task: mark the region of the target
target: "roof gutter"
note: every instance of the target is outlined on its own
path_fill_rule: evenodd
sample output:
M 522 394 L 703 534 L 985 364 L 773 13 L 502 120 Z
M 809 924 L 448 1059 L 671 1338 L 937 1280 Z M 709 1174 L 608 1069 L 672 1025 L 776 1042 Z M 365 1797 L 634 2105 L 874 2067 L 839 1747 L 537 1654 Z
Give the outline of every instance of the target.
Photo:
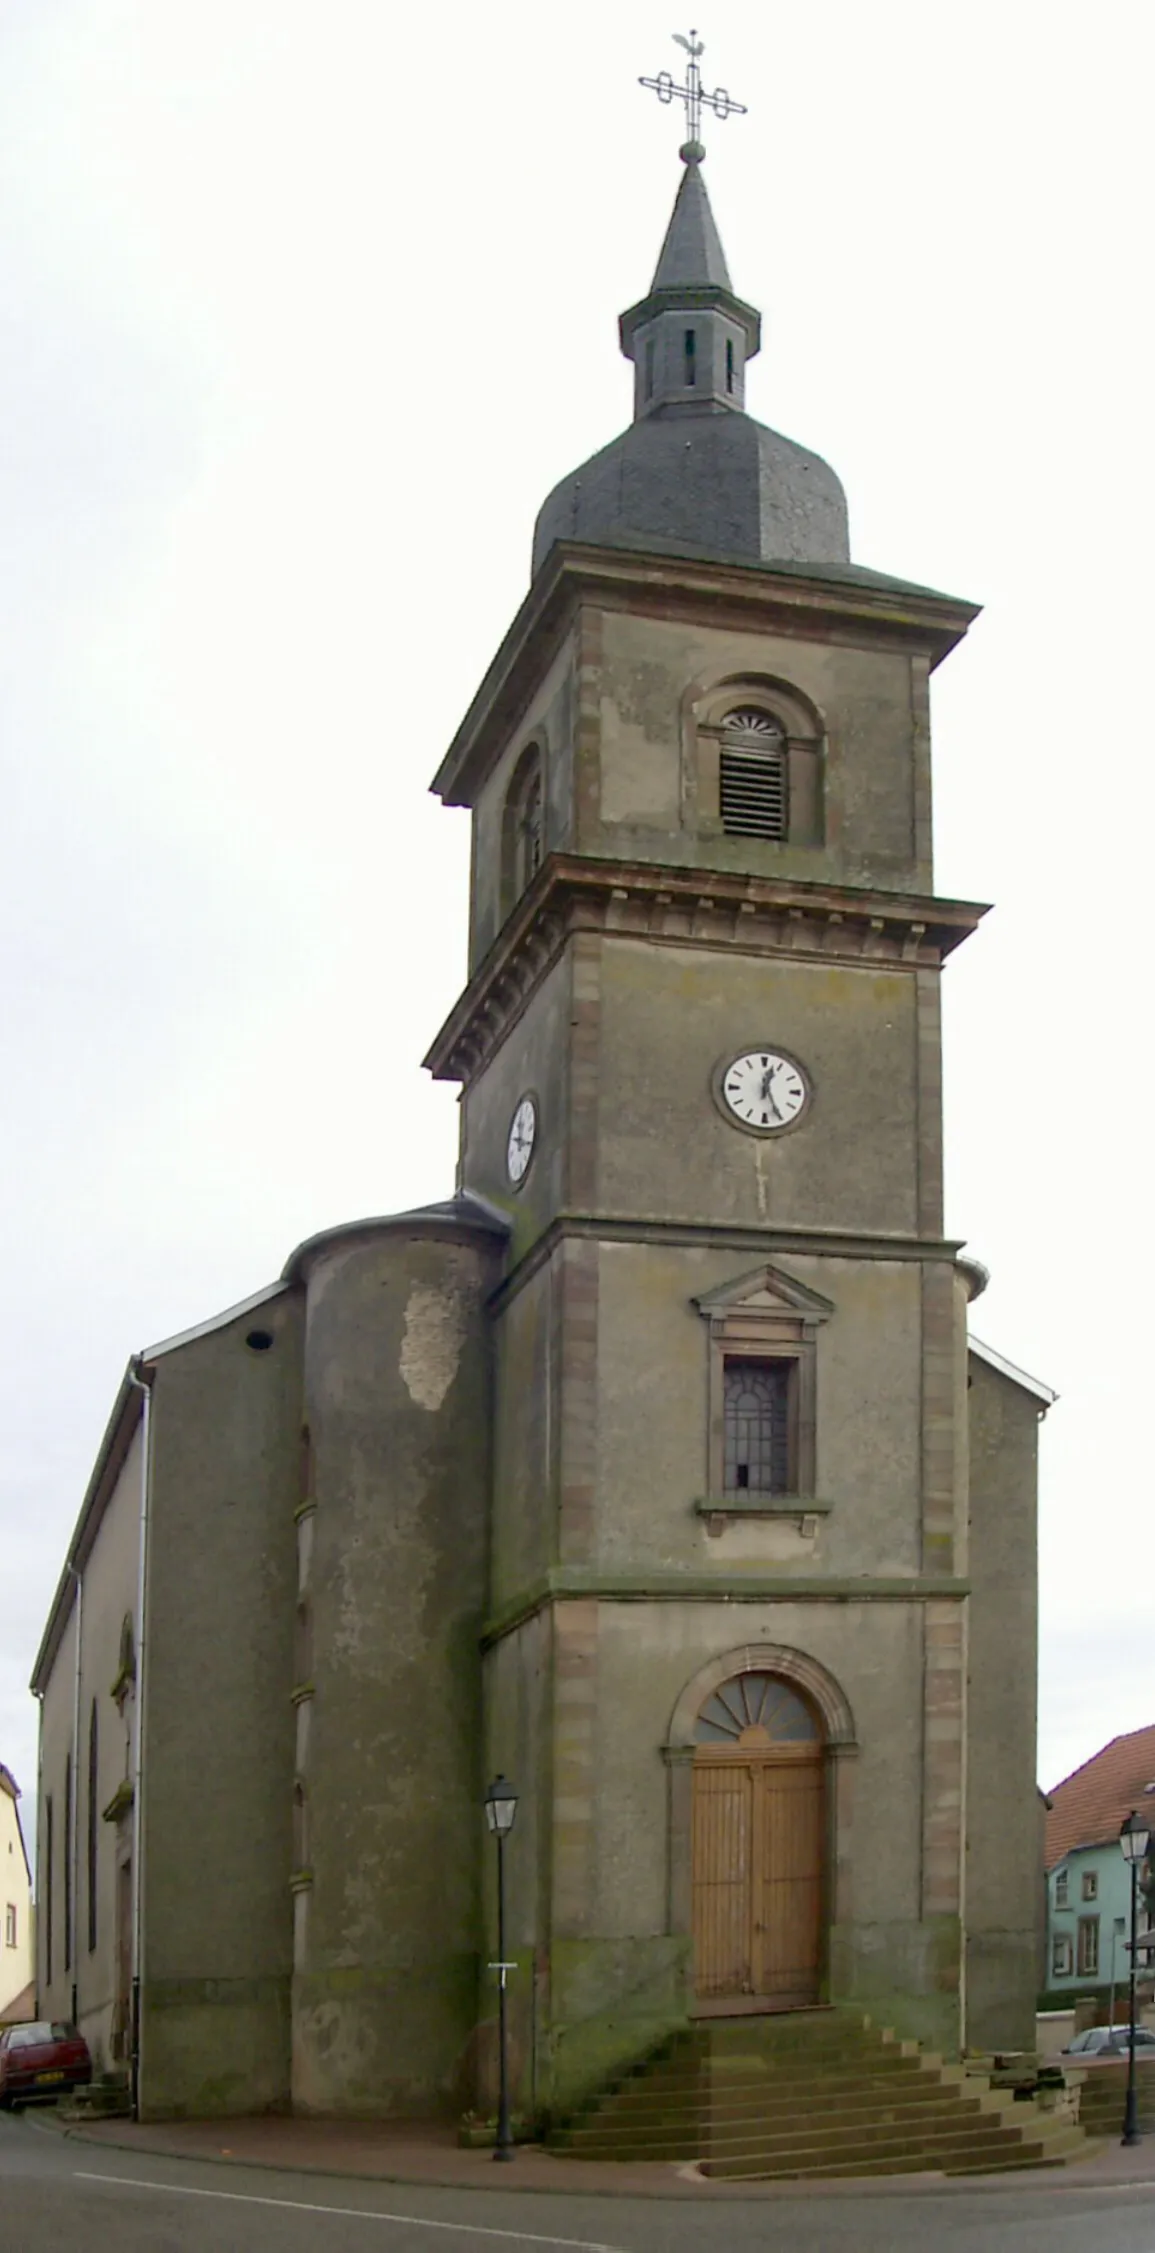
M 87 1560 L 105 1504 L 128 1452 L 142 1410 L 131 1371 L 139 1365 L 139 1358 L 130 1364 L 121 1382 L 77 1519 L 33 1669 L 30 1686 L 35 1695 L 43 1696 L 71 1611 L 79 1568 Z

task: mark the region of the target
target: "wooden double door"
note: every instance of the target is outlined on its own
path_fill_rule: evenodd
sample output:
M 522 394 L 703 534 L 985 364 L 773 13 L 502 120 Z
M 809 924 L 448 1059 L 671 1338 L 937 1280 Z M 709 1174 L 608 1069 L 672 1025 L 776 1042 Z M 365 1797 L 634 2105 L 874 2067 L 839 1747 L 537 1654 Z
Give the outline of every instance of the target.
M 820 1998 L 826 1825 L 823 1758 L 819 1745 L 703 1748 L 696 1752 L 693 1771 L 692 1850 L 692 1911 L 696 1995 L 700 2005 L 730 2003 L 739 2008 L 800 2008 Z

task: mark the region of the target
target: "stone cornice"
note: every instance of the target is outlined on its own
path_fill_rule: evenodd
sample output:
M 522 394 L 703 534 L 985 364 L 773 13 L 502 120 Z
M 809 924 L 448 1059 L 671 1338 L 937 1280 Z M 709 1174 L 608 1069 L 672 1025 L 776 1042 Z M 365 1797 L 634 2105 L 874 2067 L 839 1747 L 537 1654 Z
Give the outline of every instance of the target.
M 778 1224 L 760 1230 L 742 1223 L 703 1222 L 655 1215 L 626 1216 L 565 1211 L 556 1214 L 489 1298 L 489 1313 L 499 1316 L 567 1238 L 626 1244 L 645 1244 L 726 1250 L 737 1256 L 749 1253 L 762 1258 L 812 1256 L 853 1260 L 964 1263 L 959 1260 L 962 1240 L 885 1235 L 809 1228 L 790 1229 Z
M 934 967 L 977 927 L 986 907 L 968 902 L 631 861 L 554 854 L 548 858 L 529 891 L 465 989 L 423 1061 L 434 1077 L 468 1084 L 517 1022 L 537 986 L 575 932 L 597 932 L 659 944 L 682 944 L 759 955 L 918 968 Z
M 710 616 L 716 623 L 810 637 L 881 640 L 926 651 L 933 667 L 958 643 L 977 614 L 977 606 L 941 593 L 853 568 L 791 565 L 742 566 L 718 560 L 564 542 L 551 549 L 500 646 L 434 778 L 432 788 L 447 804 L 471 806 L 493 762 L 505 745 L 580 603 L 669 616 Z
M 799 1576 L 780 1574 L 678 1572 L 602 1573 L 595 1569 L 559 1566 L 546 1571 L 539 1580 L 502 1605 L 480 1632 L 482 1649 L 488 1649 L 546 1608 L 565 1601 L 657 1604 L 661 1603 L 820 1602 L 836 1604 L 886 1602 L 964 1601 L 970 1594 L 970 1581 L 952 1576 Z

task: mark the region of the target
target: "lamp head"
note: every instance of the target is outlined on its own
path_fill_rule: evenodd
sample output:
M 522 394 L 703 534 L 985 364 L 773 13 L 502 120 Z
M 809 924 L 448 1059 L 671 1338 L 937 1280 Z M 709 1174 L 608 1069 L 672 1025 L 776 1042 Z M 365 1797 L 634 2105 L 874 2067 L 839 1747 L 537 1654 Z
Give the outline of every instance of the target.
M 1132 1810 L 1121 1826 L 1119 1842 L 1125 1861 L 1130 1865 L 1142 1862 L 1147 1854 L 1150 1834 L 1148 1825 L 1136 1810 Z
M 518 1798 L 516 1791 L 503 1775 L 498 1775 L 490 1785 L 484 1804 L 487 1823 L 492 1834 L 504 1837 L 512 1829 L 517 1810 Z

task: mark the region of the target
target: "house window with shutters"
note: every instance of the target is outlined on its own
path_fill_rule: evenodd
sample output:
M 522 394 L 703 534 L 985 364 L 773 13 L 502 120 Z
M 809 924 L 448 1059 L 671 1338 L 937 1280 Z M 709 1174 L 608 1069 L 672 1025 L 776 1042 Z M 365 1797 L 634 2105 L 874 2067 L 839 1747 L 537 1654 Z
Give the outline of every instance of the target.
M 1074 1969 L 1071 1937 L 1067 1934 L 1057 1934 L 1053 1937 L 1052 1950 L 1052 1977 L 1070 1977 Z
M 1097 1975 L 1099 1967 L 1099 1917 L 1080 1917 L 1077 1929 L 1077 1971 L 1080 1976 Z

